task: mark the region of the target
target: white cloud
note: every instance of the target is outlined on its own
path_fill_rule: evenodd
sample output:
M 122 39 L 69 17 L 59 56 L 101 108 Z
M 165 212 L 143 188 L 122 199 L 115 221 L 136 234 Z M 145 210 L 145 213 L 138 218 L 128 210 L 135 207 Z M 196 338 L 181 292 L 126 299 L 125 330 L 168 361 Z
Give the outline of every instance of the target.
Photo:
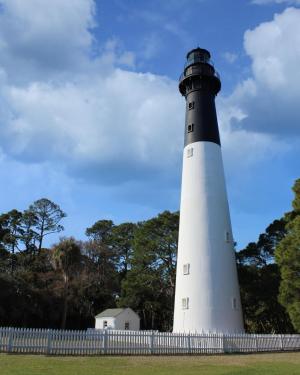
M 59 73 L 81 67 L 84 63 L 93 43 L 93 36 L 89 30 L 95 26 L 94 20 L 95 6 L 93 0 L 52 0 L 46 2 L 42 0 L 0 0 L 1 9 L 0 18 L 0 64 L 6 71 L 11 80 L 22 82 L 29 79 L 40 79 L 54 72 Z
M 76 83 L 67 82 L 58 87 L 48 83 L 33 83 L 25 87 L 7 87 L 6 92 L 6 100 L 11 112 L 6 117 L 6 126 L 2 127 L 1 134 L 4 150 L 9 154 L 21 160 L 34 161 L 52 160 L 65 162 L 73 170 L 79 168 L 81 174 L 94 170 L 95 174 L 104 167 L 110 173 L 109 166 L 114 168 L 117 180 L 118 172 L 118 164 L 127 171 L 128 176 L 142 170 L 142 175 L 149 168 L 161 169 L 173 163 L 180 146 L 183 119 L 183 102 L 180 106 L 180 98 L 174 83 L 165 78 L 147 74 L 139 74 L 117 69 L 105 78 L 100 76 Z M 164 152 L 164 146 L 171 134 L 174 139 L 168 147 L 168 152 Z
M 300 58 L 300 9 L 288 8 L 282 14 L 275 14 L 273 21 L 263 23 L 253 30 L 246 31 L 244 39 L 245 50 L 252 60 L 252 68 L 255 80 L 260 84 L 265 85 L 269 89 L 273 91 L 289 87 L 293 91 L 291 95 L 297 94 L 300 81 L 300 75 L 298 73 Z
M 245 130 L 272 134 L 287 137 L 300 132 L 299 111 L 300 91 L 299 93 L 300 81 L 299 69 L 300 61 L 300 9 L 292 8 L 287 8 L 283 13 L 275 15 L 273 20 L 261 24 L 253 30 L 246 31 L 244 37 L 244 45 L 246 52 L 252 60 L 252 77 L 240 83 L 231 96 L 227 100 L 229 106 L 231 102 L 240 108 L 246 116 L 241 123 Z
M 124 50 L 122 43 L 119 39 L 114 37 L 107 40 L 102 51 L 101 56 L 94 60 L 97 71 L 98 72 L 94 72 L 98 74 L 104 73 L 105 68 L 111 71 L 113 67 L 119 65 L 124 67 L 133 68 L 135 67 L 135 61 L 136 57 L 133 52 Z M 91 64 L 87 67 L 90 73 Z

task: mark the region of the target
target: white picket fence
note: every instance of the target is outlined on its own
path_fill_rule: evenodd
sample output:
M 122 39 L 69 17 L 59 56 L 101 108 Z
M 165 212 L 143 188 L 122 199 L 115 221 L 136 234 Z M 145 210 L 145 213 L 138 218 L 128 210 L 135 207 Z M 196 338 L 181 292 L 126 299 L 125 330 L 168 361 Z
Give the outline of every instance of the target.
M 33 353 L 51 355 L 160 355 L 205 354 L 236 353 L 283 351 L 295 351 L 300 350 L 300 335 L 232 334 L 185 334 L 165 333 L 153 331 L 124 331 L 102 330 L 73 331 L 38 329 L 10 328 L 0 328 L 0 352 L 13 353 Z

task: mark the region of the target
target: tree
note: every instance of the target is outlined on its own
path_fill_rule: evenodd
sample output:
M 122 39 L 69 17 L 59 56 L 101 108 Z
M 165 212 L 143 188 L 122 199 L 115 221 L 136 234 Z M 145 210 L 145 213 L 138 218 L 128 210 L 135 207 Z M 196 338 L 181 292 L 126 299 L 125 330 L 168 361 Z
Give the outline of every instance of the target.
M 243 250 L 237 252 L 237 258 L 239 279 L 242 303 L 246 330 L 252 333 L 290 333 L 293 329 L 290 320 L 284 308 L 278 302 L 278 298 L 280 279 L 280 274 L 278 266 L 274 261 L 274 253 L 276 246 L 286 234 L 285 226 L 286 222 L 285 217 L 275 221 L 269 225 L 264 233 L 260 235 L 256 243 L 252 242 Z
M 135 232 L 136 228 L 136 224 L 130 223 L 123 223 L 113 227 L 111 233 L 111 243 L 114 253 L 117 257 L 118 267 L 122 277 L 126 277 L 126 275 L 131 266 L 131 262 L 133 253 L 133 245 Z
M 81 252 L 79 244 L 75 240 L 73 237 L 60 239 L 60 242 L 52 247 L 51 252 L 54 268 L 60 271 L 62 275 L 63 279 L 63 307 L 61 324 L 61 328 L 64 329 L 66 325 L 66 321 L 68 308 L 68 295 L 70 280 L 75 275 L 75 271 L 77 270 L 81 260 Z
M 82 275 L 83 281 L 81 288 L 84 297 L 86 309 L 91 317 L 93 322 L 94 315 L 103 309 L 115 306 L 118 297 L 120 293 L 120 275 L 119 271 L 121 267 L 119 261 L 120 257 L 118 253 L 119 249 L 115 242 L 113 232 L 116 227 L 111 220 L 99 220 L 94 224 L 85 230 L 89 240 L 82 244 L 82 249 L 84 257 L 84 270 Z
M 90 239 L 97 241 L 101 241 L 103 243 L 107 243 L 109 240 L 113 226 L 114 226 L 113 221 L 109 220 L 100 220 L 93 224 L 93 226 L 86 229 L 86 234 L 89 238 Z
M 277 244 L 282 240 L 286 234 L 286 221 L 285 217 L 278 220 L 275 220 L 266 228 L 265 233 L 260 234 L 257 242 L 252 242 L 248 244 L 246 248 L 237 252 L 236 256 L 238 264 L 247 265 L 253 265 L 260 268 L 265 266 L 275 261 L 274 256 L 275 249 Z
M 142 319 L 142 326 L 147 329 L 151 329 L 170 330 L 172 325 L 173 308 L 175 288 L 175 276 L 177 245 L 178 237 L 179 214 L 166 211 L 154 218 L 138 224 L 134 234 L 132 266 L 122 284 L 121 298 L 119 302 L 119 306 L 129 306 L 139 313 Z
M 42 251 L 41 250 L 44 237 L 50 234 L 60 232 L 64 230 L 64 227 L 60 223 L 61 221 L 66 215 L 59 206 L 48 199 L 43 198 L 34 202 L 29 208 L 27 215 L 31 214 L 31 219 L 34 220 L 35 225 L 36 239 L 38 243 L 38 252 Z
M 23 233 L 21 226 L 22 218 L 22 213 L 15 209 L 13 209 L 7 213 L 0 216 L 0 239 L 1 247 L 10 253 L 10 271 L 11 275 L 14 272 L 16 260 L 15 252 L 20 251 L 20 241 L 22 237 Z
M 246 331 L 249 333 L 290 333 L 294 331 L 288 315 L 283 307 L 278 302 L 278 298 L 280 279 L 280 274 L 277 264 L 272 263 L 260 268 L 253 266 L 238 266 L 241 297 Z
M 29 253 L 35 253 L 37 249 L 36 242 L 38 240 L 39 236 L 37 232 L 35 230 L 35 226 L 38 225 L 38 219 L 37 215 L 33 212 L 29 210 L 26 210 L 23 212 L 21 225 L 22 229 L 22 237 L 21 239 L 25 247 L 25 251 Z
M 82 271 L 80 275 L 80 284 L 77 289 L 81 296 L 80 301 L 81 308 L 84 308 L 89 322 L 94 324 L 94 316 L 102 310 L 116 306 L 116 298 L 120 293 L 120 284 L 117 266 L 115 262 L 115 257 L 112 253 L 110 248 L 100 241 L 90 240 L 81 244 L 83 257 L 82 264 Z
M 293 212 L 286 215 L 288 224 L 286 226 L 287 234 L 280 242 L 277 247 L 275 252 L 276 260 L 280 268 L 281 278 L 279 298 L 280 303 L 285 307 L 291 319 L 293 326 L 300 333 L 300 179 L 295 181 L 293 188 L 295 195 L 293 202 Z
M 23 233 L 21 228 L 22 214 L 19 210 L 14 209 L 4 214 L 0 215 L 0 241 L 2 245 L 5 249 L 9 251 L 13 254 L 19 250 L 19 241 Z

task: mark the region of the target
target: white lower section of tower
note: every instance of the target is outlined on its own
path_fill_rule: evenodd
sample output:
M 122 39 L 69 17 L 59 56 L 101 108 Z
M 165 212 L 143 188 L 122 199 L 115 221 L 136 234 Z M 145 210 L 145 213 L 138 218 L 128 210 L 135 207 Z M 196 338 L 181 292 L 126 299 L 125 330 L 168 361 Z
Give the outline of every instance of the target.
M 175 303 L 173 332 L 207 332 L 240 333 L 244 331 L 241 304 L 229 211 L 221 152 L 221 148 L 218 144 L 202 141 L 187 145 L 184 150 L 183 163 L 178 252 L 177 263 Z

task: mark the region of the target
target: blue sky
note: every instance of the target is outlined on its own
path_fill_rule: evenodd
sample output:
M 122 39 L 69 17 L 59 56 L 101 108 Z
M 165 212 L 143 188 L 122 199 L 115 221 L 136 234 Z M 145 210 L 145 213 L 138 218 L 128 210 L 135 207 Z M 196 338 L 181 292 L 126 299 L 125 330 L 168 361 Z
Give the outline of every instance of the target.
M 177 85 L 187 51 L 197 46 L 209 49 L 222 81 L 222 90 L 216 100 L 234 236 L 239 248 L 256 239 L 269 223 L 291 208 L 291 185 L 299 177 L 300 27 L 300 1 L 274 0 L 102 0 L 26 0 L 0 0 L 0 177 L 1 213 L 14 208 L 23 210 L 36 199 L 47 197 L 60 205 L 67 213 L 64 234 L 84 238 L 85 229 L 99 219 L 111 219 L 116 223 L 145 220 L 166 209 L 174 211 L 179 208 L 185 101 L 178 92 Z M 58 239 L 55 235 L 48 239 L 50 244 Z

